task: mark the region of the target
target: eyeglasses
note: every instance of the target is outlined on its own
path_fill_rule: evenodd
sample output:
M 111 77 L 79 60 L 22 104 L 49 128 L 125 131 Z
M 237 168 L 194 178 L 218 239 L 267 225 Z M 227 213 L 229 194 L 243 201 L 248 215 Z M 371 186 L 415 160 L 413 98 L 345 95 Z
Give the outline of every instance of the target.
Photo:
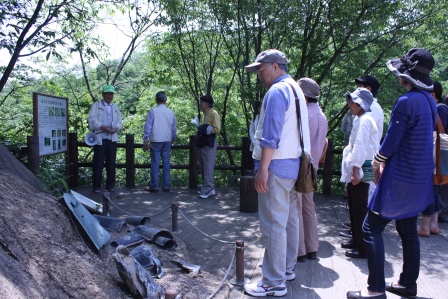
M 257 71 L 257 76 L 260 76 L 261 75 L 263 70 L 271 66 L 272 65 L 268 65 L 263 68 Z

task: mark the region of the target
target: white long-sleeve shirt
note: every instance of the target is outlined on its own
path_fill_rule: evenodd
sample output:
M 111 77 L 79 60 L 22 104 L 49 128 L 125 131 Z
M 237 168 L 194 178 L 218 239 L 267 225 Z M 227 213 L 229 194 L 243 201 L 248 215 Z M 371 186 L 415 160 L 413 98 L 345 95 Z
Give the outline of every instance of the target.
M 353 125 L 348 145 L 344 149 L 341 170 L 341 182 L 351 182 L 353 166 L 361 168 L 366 160 L 372 160 L 372 158 L 379 148 L 377 136 L 378 131 L 376 123 L 372 116 L 371 112 L 368 112 L 354 118 L 353 121 Z M 360 168 L 361 179 L 362 177 L 362 172 Z

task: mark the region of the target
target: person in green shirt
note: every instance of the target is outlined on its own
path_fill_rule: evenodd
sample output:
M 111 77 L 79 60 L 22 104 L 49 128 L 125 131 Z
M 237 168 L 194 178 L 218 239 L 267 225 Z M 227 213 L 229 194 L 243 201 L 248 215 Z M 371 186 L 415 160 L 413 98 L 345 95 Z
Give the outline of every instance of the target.
M 200 171 L 203 182 L 203 184 L 200 191 L 198 191 L 200 197 L 204 199 L 216 194 L 214 187 L 214 167 L 217 149 L 217 142 L 216 137 L 220 132 L 221 126 L 219 114 L 213 109 L 214 101 L 212 95 L 204 95 L 200 97 L 199 108 L 204 114 L 202 125 L 198 129 L 198 134 L 207 141 L 198 148 L 199 156 L 199 161 Z

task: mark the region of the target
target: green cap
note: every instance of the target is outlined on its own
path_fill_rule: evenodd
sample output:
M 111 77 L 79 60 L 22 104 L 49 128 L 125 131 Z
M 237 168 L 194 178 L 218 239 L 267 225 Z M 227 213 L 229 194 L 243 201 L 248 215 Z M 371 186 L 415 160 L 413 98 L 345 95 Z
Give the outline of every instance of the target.
M 103 88 L 103 92 L 105 93 L 109 92 L 114 93 L 115 91 L 115 90 L 114 86 L 110 85 L 104 85 Z

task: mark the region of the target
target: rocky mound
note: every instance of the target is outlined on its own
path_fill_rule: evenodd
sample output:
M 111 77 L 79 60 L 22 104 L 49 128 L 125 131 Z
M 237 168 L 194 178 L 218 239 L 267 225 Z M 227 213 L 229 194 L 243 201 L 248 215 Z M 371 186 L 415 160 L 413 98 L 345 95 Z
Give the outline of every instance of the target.
M 97 298 L 139 298 L 130 292 L 118 273 L 109 244 L 98 252 L 93 251 L 83 238 L 73 218 L 61 200 L 41 191 L 42 186 L 39 180 L 0 143 L 0 266 L 0 297 L 12 299 L 19 298 Z M 178 247 L 174 252 L 155 248 L 165 270 L 165 276 L 155 281 L 167 289 L 171 288 L 183 293 L 185 298 L 205 298 L 213 292 L 219 284 L 219 279 L 205 272 L 199 274 L 187 273 L 176 264 L 170 263 L 172 259 L 188 260 L 188 255 L 184 244 L 175 237 Z M 110 233 L 112 237 L 109 243 L 127 232 Z M 223 298 L 221 295 L 214 298 Z

